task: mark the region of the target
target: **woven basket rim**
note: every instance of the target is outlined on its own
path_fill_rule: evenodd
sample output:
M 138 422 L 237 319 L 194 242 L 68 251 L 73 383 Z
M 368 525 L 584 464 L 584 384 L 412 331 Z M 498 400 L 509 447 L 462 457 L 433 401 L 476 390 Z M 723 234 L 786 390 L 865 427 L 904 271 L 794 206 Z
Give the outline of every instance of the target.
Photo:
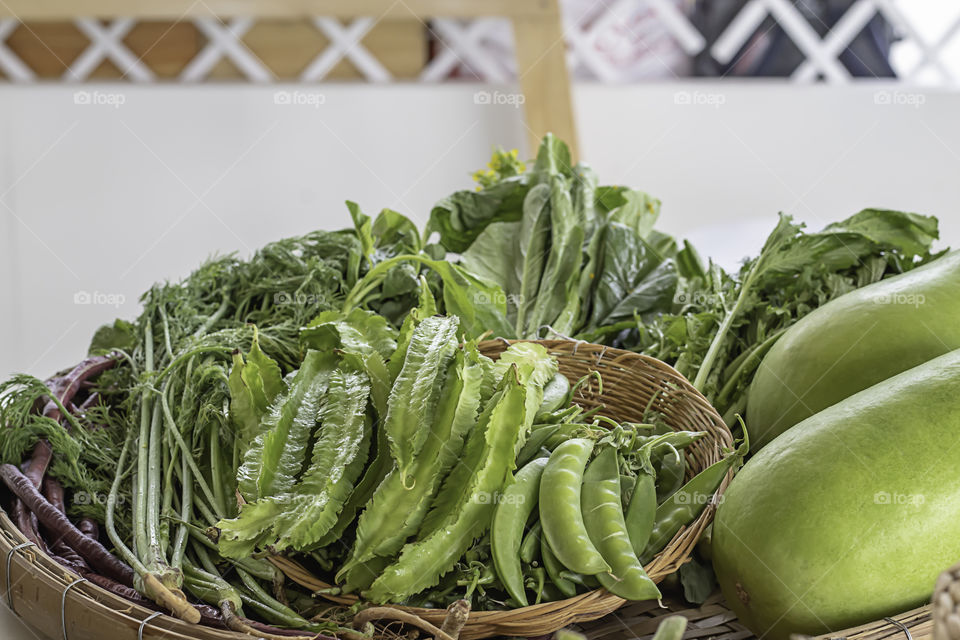
M 155 617 L 155 611 L 129 601 L 89 582 L 70 587 L 77 579 L 42 550 L 31 548 L 12 553 L 15 547 L 28 541 L 10 520 L 5 510 L 0 509 L 0 561 L 11 558 L 12 566 L 22 570 L 20 580 L 32 579 L 61 594 L 69 587 L 71 596 L 82 599 L 85 606 L 116 618 L 125 627 L 133 626 L 132 637 L 137 637 L 136 628 L 149 618 L 142 637 L 185 638 L 202 638 L 206 640 L 237 640 L 251 637 L 245 634 L 187 623 L 164 613 Z M 480 342 L 481 351 L 501 351 L 514 342 L 534 342 L 543 344 L 553 355 L 594 359 L 597 365 L 611 366 L 623 371 L 643 369 L 686 398 L 709 419 L 716 431 L 697 443 L 704 455 L 696 471 L 721 458 L 724 449 L 733 448 L 733 437 L 725 423 L 706 398 L 672 367 L 661 361 L 645 355 L 581 341 L 565 340 L 509 340 L 497 339 Z M 542 635 L 576 622 L 595 620 L 614 611 L 628 602 L 600 588 L 563 600 L 503 611 L 472 611 L 460 637 L 464 640 L 473 640 L 499 635 Z M 678 569 L 688 558 L 700 536 L 712 520 L 717 502 L 734 474 L 733 469 L 726 475 L 712 500 L 697 519 L 679 532 L 670 543 L 645 567 L 653 580 L 658 581 Z M 291 580 L 314 591 L 330 587 L 290 558 L 274 557 L 270 559 Z M 414 613 L 438 626 L 442 625 L 445 610 L 397 607 Z M 350 605 L 358 600 L 352 597 L 324 596 L 335 602 Z M 24 603 L 25 598 L 14 590 L 12 595 L 15 603 Z M 0 562 L 0 582 L 6 579 L 5 563 Z M 69 609 L 64 618 L 69 626 L 72 617 Z M 551 628 L 548 632 L 531 633 L 545 627 Z

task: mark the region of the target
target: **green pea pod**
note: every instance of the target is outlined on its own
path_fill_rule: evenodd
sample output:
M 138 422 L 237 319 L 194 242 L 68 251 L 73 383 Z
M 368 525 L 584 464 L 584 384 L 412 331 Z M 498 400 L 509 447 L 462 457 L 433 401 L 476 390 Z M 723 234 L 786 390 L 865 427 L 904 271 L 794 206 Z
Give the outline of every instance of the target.
M 539 458 L 527 464 L 517 472 L 514 482 L 507 487 L 501 495 L 494 512 L 490 535 L 491 553 L 497 573 L 504 587 L 511 597 L 523 606 L 528 606 L 523 584 L 523 577 L 519 555 L 519 551 L 527 521 L 537 502 L 541 476 L 547 462 L 547 458 Z
M 521 449 L 517 456 L 517 464 L 522 466 L 534 458 L 542 448 L 546 439 L 555 434 L 560 429 L 559 425 L 548 424 L 546 425 L 539 425 L 534 428 Z
M 569 440 L 558 446 L 550 457 L 541 479 L 540 494 L 540 518 L 544 534 L 557 557 L 563 565 L 576 572 L 589 575 L 594 575 L 611 571 L 609 566 L 588 535 L 581 509 L 581 487 L 584 471 L 594 445 L 592 440 L 580 438 Z
M 528 564 L 534 563 L 539 558 L 541 546 L 542 529 L 540 521 L 536 520 L 524 537 L 519 550 L 519 555 L 521 562 Z
M 363 595 L 373 602 L 400 602 L 437 584 L 441 576 L 453 568 L 460 557 L 490 526 L 494 507 L 493 497 L 501 491 L 513 466 L 517 446 L 524 434 L 525 386 L 520 383 L 516 369 L 511 367 L 503 378 L 498 391 L 471 432 L 460 463 L 470 470 L 468 487 L 448 487 L 446 482 L 441 492 L 454 489 L 459 498 L 453 503 L 445 502 L 441 508 L 445 514 L 437 528 L 427 533 L 422 531 L 416 540 L 404 546 L 397 561 L 390 565 Z
M 628 505 L 633 494 L 637 480 L 634 476 L 622 474 L 620 474 L 621 499 L 623 505 Z
M 660 591 L 644 570 L 634 551 L 628 534 L 620 496 L 620 482 L 617 450 L 612 447 L 605 447 L 590 464 L 584 472 L 581 504 L 587 532 L 607 563 L 612 568 L 612 573 L 597 573 L 597 579 L 609 592 L 629 600 L 660 599 Z
M 637 478 L 632 495 L 625 512 L 625 522 L 634 553 L 639 557 L 643 552 L 652 533 L 655 521 L 657 508 L 657 499 L 654 475 L 641 471 Z
M 389 398 L 387 414 L 383 426 L 390 440 L 392 452 L 405 485 L 411 486 L 411 474 L 416 458 L 428 437 L 429 430 L 423 427 L 432 423 L 441 385 L 449 363 L 457 347 L 456 333 L 460 322 L 456 317 L 431 316 L 420 322 L 413 331 L 402 367 L 395 381 Z
M 644 563 L 648 561 L 668 544 L 681 529 L 694 521 L 706 507 L 729 470 L 742 459 L 746 452 L 746 445 L 742 445 L 738 450 L 700 472 L 657 508 L 654 528 L 643 554 Z
M 564 568 L 551 549 L 546 538 L 542 536 L 541 541 L 541 555 L 543 562 L 543 566 L 550 580 L 557 589 L 565 596 L 569 598 L 576 595 L 576 583 L 561 574 L 564 573 Z
M 349 570 L 354 564 L 367 561 L 374 556 L 392 557 L 420 526 L 440 483 L 457 460 L 462 450 L 464 438 L 476 423 L 479 408 L 482 367 L 476 356 L 475 347 L 468 347 L 466 351 L 458 351 L 447 375 L 433 423 L 426 427 L 430 433 L 411 471 L 412 486 L 406 485 L 397 468 L 393 468 L 376 489 L 369 503 L 358 520 L 357 533 L 350 560 L 341 571 Z
M 659 624 L 652 640 L 682 640 L 688 624 L 687 618 L 681 615 L 674 615 L 666 618 Z
M 544 388 L 542 401 L 539 409 L 539 413 L 552 413 L 562 408 L 568 392 L 570 388 L 570 382 L 563 374 L 558 372 L 554 376 Z
M 662 450 L 660 454 L 659 469 L 656 479 L 658 502 L 663 502 L 683 486 L 686 467 L 683 455 L 672 444 L 666 443 L 655 449 Z
M 542 446 L 547 450 L 552 451 L 565 442 L 574 438 L 583 433 L 585 428 L 589 426 L 581 423 L 566 423 L 559 426 L 559 429 L 545 439 Z

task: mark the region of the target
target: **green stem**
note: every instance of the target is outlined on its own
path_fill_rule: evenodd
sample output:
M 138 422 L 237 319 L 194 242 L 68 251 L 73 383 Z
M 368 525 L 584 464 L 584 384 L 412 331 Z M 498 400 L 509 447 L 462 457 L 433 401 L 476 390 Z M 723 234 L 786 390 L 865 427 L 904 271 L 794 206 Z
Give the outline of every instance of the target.
M 149 442 L 151 422 L 150 389 L 145 386 L 142 391 L 136 481 L 136 487 L 135 492 L 136 500 L 133 525 L 134 535 L 134 544 L 138 554 L 146 553 L 149 546 L 147 531 L 147 502 L 146 498 L 148 489 Z M 145 367 L 145 375 L 149 375 L 153 370 L 153 338 L 151 321 L 148 317 L 144 331 Z
M 195 480 L 200 487 L 207 500 L 217 514 L 218 519 L 225 517 L 223 513 L 218 511 L 217 503 L 209 486 L 199 469 L 193 457 L 192 452 L 184 440 L 170 410 L 165 394 L 161 392 L 161 405 L 169 432 L 173 437 L 180 449 L 182 455 L 189 465 Z
M 183 559 L 187 538 L 187 523 L 191 522 L 193 517 L 192 500 L 193 495 L 192 493 L 193 481 L 191 475 L 191 471 L 187 462 L 186 458 L 181 458 L 181 486 L 182 490 L 181 499 L 181 523 L 178 527 L 173 547 L 171 561 L 171 565 L 176 568 L 180 568 L 183 563 Z
M 752 286 L 753 280 L 757 272 L 757 261 L 744 280 L 735 304 L 726 314 L 701 364 L 693 383 L 696 389 L 703 392 L 705 384 L 725 338 L 745 301 Z
M 105 524 L 108 538 L 125 561 L 132 566 L 137 573 L 141 575 L 146 573 L 146 568 L 139 560 L 134 552 L 125 544 L 116 531 L 115 514 L 119 493 L 119 487 L 126 474 L 124 470 L 133 440 L 134 430 L 129 430 L 118 460 L 113 482 L 108 496 L 106 505 Z

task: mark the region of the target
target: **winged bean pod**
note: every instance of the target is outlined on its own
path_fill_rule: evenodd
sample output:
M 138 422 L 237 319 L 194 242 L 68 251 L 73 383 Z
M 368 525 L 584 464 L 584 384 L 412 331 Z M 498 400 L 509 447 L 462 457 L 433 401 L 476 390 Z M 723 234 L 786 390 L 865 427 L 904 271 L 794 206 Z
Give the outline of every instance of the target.
M 408 537 L 417 531 L 423 520 L 438 486 L 461 453 L 465 436 L 476 423 L 480 399 L 482 368 L 478 360 L 469 353 L 458 352 L 454 363 L 449 370 L 433 424 L 424 426 L 431 431 L 412 469 L 412 487 L 406 486 L 397 468 L 393 469 L 375 491 L 370 502 L 358 521 L 357 536 L 351 558 L 344 569 L 349 569 L 354 563 L 367 561 L 375 555 L 390 556 L 399 551 Z M 397 513 L 404 514 L 397 527 Z
M 452 568 L 464 552 L 490 525 L 494 505 L 491 498 L 501 490 L 513 465 L 517 443 L 522 436 L 525 395 L 525 387 L 519 383 L 515 369 L 503 377 L 498 394 L 494 396 L 492 407 L 484 411 L 479 422 L 470 435 L 465 458 L 460 464 L 467 464 L 473 450 L 479 450 L 468 489 L 452 507 L 438 528 L 404 547 L 398 560 L 386 569 L 383 573 L 363 595 L 375 602 L 399 602 L 438 583 L 440 577 Z
M 457 346 L 456 333 L 459 323 L 456 317 L 433 316 L 423 320 L 413 331 L 402 366 L 390 394 L 387 413 L 384 424 L 401 477 L 406 481 L 410 476 L 415 460 L 428 435 L 428 430 L 421 428 L 424 423 L 430 424 L 438 398 L 439 385 Z

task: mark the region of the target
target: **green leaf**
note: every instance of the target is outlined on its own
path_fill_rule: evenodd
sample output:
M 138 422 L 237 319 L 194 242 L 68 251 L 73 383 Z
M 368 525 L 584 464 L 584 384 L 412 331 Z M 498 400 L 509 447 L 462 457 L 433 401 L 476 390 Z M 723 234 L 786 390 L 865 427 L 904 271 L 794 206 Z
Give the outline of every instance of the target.
M 278 396 L 287 390 L 279 365 L 260 349 L 258 332 L 254 327 L 254 335 L 250 350 L 245 361 L 240 351 L 233 354 L 233 364 L 228 381 L 228 386 L 230 393 L 230 417 L 240 436 L 242 451 L 260 432 L 261 421 L 268 414 L 270 406 Z
M 88 351 L 90 355 L 104 354 L 118 349 L 126 351 L 130 351 L 136 343 L 136 327 L 131 323 L 118 318 L 114 323 L 101 326 L 95 333 L 91 341 Z
M 439 233 L 441 243 L 449 252 L 464 253 L 489 224 L 496 222 L 504 222 L 517 221 L 521 218 L 523 202 L 529 187 L 524 176 L 505 180 L 480 191 L 458 191 L 437 203 L 432 209 L 425 234 L 426 237 L 435 232 Z

